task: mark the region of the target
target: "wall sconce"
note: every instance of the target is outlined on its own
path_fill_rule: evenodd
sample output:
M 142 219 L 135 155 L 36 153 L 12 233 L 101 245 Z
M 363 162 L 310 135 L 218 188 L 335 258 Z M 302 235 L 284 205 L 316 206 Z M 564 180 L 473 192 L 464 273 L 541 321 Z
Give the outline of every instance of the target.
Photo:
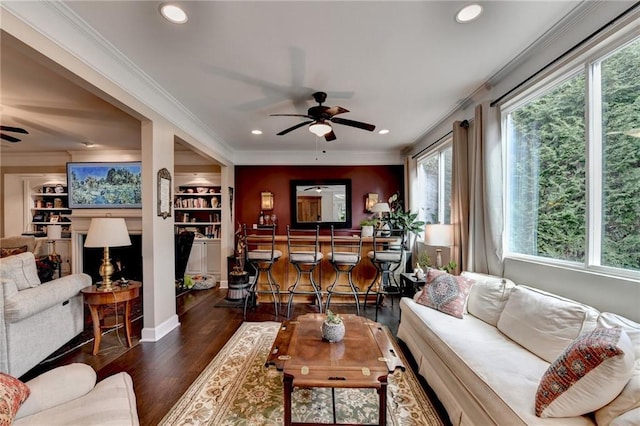
M 378 194 L 376 193 L 368 193 L 366 198 L 365 205 L 365 211 L 369 213 L 373 212 L 372 211 L 373 206 L 377 203 L 378 203 Z
M 272 210 L 274 206 L 274 196 L 272 192 L 261 192 L 261 210 Z

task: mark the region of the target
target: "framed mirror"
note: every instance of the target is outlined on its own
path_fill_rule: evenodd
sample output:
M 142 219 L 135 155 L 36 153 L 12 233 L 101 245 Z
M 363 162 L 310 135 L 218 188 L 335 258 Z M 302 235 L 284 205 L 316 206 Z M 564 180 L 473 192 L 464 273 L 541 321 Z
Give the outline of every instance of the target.
M 351 179 L 328 179 L 326 180 L 294 180 L 290 181 L 291 189 L 291 226 L 299 228 L 311 228 L 317 225 L 323 227 L 350 228 L 352 223 L 351 200 Z

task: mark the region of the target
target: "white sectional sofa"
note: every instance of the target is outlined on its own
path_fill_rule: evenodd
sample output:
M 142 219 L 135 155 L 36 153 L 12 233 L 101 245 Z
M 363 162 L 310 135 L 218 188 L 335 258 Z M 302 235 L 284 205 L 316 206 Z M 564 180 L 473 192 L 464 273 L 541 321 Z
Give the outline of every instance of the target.
M 91 285 L 91 277 L 86 274 L 73 274 L 41 284 L 37 272 L 34 254 L 30 252 L 0 258 L 0 371 L 19 377 L 35 366 L 56 350 L 84 330 L 84 310 L 81 289 Z
M 601 313 L 591 307 L 548 293 L 495 277 L 464 272 L 463 275 L 476 281 L 469 293 L 462 320 L 418 303 L 420 292 L 413 299 L 404 297 L 401 301 L 401 320 L 397 336 L 408 346 L 419 367 L 419 371 L 433 389 L 446 409 L 453 425 L 594 425 L 640 425 L 640 324 L 610 313 Z M 550 365 L 579 334 L 599 326 L 611 327 L 621 325 L 633 345 L 635 367 L 629 369 L 633 374 L 620 395 L 605 407 L 593 413 L 574 417 L 538 418 L 535 413 L 535 398 L 540 381 Z M 601 392 L 603 388 L 596 386 L 592 392 Z

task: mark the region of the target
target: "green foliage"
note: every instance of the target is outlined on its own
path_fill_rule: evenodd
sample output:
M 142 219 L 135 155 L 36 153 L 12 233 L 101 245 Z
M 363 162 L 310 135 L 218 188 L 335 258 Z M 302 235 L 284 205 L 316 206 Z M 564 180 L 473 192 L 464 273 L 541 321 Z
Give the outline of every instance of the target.
M 360 221 L 360 226 L 372 226 L 376 227 L 378 223 L 378 219 L 374 218 L 367 218 L 369 219 L 364 219 Z
M 335 324 L 339 324 L 343 322 L 342 317 L 338 314 L 335 313 L 328 309 L 327 308 L 326 315 L 327 315 L 326 322 L 328 323 Z
M 566 260 L 584 262 L 586 254 L 587 226 L 587 139 L 585 122 L 586 110 L 585 105 L 586 83 L 585 73 L 581 71 L 546 93 L 511 114 L 511 137 L 518 141 L 510 146 L 513 192 L 508 196 L 512 213 L 510 231 L 518 252 Z M 601 264 L 608 266 L 640 270 L 640 138 L 625 135 L 620 132 L 640 128 L 640 41 L 636 41 L 603 60 L 601 67 L 603 161 L 602 166 L 602 247 Z M 596 176 L 589 176 L 591 184 Z

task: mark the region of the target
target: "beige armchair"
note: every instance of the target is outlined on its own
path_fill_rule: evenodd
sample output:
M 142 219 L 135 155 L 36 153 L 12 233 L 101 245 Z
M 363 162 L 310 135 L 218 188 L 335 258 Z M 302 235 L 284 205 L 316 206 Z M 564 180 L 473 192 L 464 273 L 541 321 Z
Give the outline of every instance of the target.
M 0 238 L 0 248 L 15 248 L 20 247 L 27 246 L 27 251 L 35 253 L 37 248 L 38 248 L 39 242 L 34 236 L 24 236 L 20 235 L 18 236 L 13 236 L 2 238 Z

